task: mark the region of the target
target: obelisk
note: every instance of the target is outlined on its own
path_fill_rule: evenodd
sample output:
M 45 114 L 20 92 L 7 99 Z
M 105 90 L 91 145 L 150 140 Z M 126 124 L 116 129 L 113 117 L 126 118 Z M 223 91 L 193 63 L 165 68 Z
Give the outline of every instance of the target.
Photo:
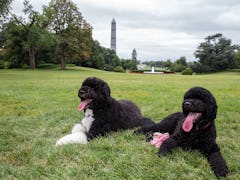
M 113 49 L 116 53 L 116 23 L 114 18 L 113 17 L 111 24 L 111 49 Z

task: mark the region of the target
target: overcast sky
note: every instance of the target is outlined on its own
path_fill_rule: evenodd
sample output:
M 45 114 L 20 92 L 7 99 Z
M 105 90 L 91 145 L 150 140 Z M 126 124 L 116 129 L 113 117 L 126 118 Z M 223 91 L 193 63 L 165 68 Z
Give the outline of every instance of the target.
M 121 58 L 131 59 L 132 50 L 135 48 L 137 52 L 137 59 L 142 61 L 159 60 L 166 60 L 168 59 L 175 60 L 182 56 L 186 57 L 188 62 L 195 60 L 193 53 L 205 37 L 218 33 L 222 33 L 227 38 L 231 39 L 233 44 L 240 44 L 240 0 L 72 0 L 77 6 L 85 19 L 93 28 L 93 38 L 98 41 L 103 46 L 109 48 L 110 46 L 111 20 L 115 18 L 117 26 L 117 55 Z M 42 5 L 47 5 L 51 0 L 29 0 L 37 12 L 42 12 Z M 22 9 L 23 0 L 13 0 L 12 6 L 14 11 L 19 14 Z

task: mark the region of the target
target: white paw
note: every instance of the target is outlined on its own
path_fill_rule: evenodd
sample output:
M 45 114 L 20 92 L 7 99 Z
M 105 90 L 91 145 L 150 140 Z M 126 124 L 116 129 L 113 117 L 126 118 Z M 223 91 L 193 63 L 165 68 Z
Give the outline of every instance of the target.
M 85 133 L 83 132 L 77 132 L 73 134 L 69 134 L 61 138 L 56 142 L 55 146 L 57 146 L 69 144 L 87 144 L 88 140 L 87 142 L 87 137 Z

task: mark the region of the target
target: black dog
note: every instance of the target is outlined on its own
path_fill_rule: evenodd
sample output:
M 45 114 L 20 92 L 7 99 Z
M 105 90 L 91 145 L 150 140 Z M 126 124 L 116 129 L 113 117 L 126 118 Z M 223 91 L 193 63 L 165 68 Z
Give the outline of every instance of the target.
M 67 135 L 57 141 L 56 145 L 75 143 L 85 144 L 91 139 L 98 136 L 102 136 L 111 131 L 116 131 L 122 129 L 128 129 L 145 125 L 154 124 L 151 120 L 142 116 L 140 110 L 133 102 L 125 100 L 120 100 L 118 101 L 111 97 L 110 93 L 110 89 L 107 83 L 99 78 L 93 77 L 89 77 L 83 82 L 81 87 L 78 92 L 78 95 L 81 100 L 81 102 L 78 108 L 79 111 L 84 110 L 85 116 L 81 123 L 77 124 L 73 127 L 72 134 Z
M 137 133 L 150 134 L 154 132 L 161 132 L 163 133 L 168 132 L 171 136 L 166 140 L 164 141 L 160 147 L 158 154 L 159 156 L 164 155 L 171 153 L 174 148 L 178 147 L 182 147 L 183 149 L 192 150 L 197 149 L 206 156 L 209 162 L 214 173 L 217 177 L 221 176 L 225 177 L 228 173 L 228 169 L 226 163 L 221 154 L 219 146 L 216 143 L 216 130 L 214 121 L 216 117 L 217 111 L 217 106 L 216 101 L 212 94 L 207 90 L 201 87 L 195 87 L 190 89 L 185 93 L 183 102 L 182 107 L 183 112 L 178 112 L 170 115 L 163 119 L 160 123 L 152 125 L 142 127 L 134 132 Z

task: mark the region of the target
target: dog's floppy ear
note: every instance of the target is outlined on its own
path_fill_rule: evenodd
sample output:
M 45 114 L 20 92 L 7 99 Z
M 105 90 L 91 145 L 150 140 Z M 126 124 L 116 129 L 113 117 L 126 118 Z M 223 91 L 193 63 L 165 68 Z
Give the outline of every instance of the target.
M 105 81 L 96 77 L 90 77 L 92 78 L 88 78 L 92 84 L 92 86 L 90 87 L 92 87 L 97 91 L 99 92 L 99 97 L 101 100 L 106 102 L 107 104 L 110 100 L 111 98 L 110 94 L 111 95 L 110 87 L 108 85 Z
M 101 92 L 107 97 L 109 97 L 111 95 L 110 86 L 109 88 L 108 84 L 104 83 L 103 85 L 102 83 Z
M 88 86 L 89 86 L 95 89 L 95 90 L 101 92 L 99 93 L 107 97 L 108 96 L 110 96 L 110 88 L 107 83 L 103 80 L 96 77 L 90 77 L 86 79 L 92 84 L 88 84 Z
M 206 111 L 207 117 L 211 120 L 212 120 L 216 119 L 217 111 L 217 106 L 218 108 L 216 101 L 216 100 L 213 95 L 209 91 L 205 89 L 206 91 L 205 101 L 206 101 L 208 107 L 207 109 L 207 113 Z
M 84 86 L 93 87 L 93 83 L 94 77 L 89 77 L 87 78 L 83 81 L 82 86 Z
M 110 101 L 111 97 L 111 91 L 109 86 L 105 81 L 101 80 L 100 84 L 99 82 L 99 88 L 98 86 L 101 95 L 103 95 L 104 101 L 108 103 Z
M 101 94 L 104 94 L 104 96 L 109 97 L 111 94 L 110 88 L 106 82 L 100 79 L 96 79 L 99 81 L 98 88 L 100 90 Z

